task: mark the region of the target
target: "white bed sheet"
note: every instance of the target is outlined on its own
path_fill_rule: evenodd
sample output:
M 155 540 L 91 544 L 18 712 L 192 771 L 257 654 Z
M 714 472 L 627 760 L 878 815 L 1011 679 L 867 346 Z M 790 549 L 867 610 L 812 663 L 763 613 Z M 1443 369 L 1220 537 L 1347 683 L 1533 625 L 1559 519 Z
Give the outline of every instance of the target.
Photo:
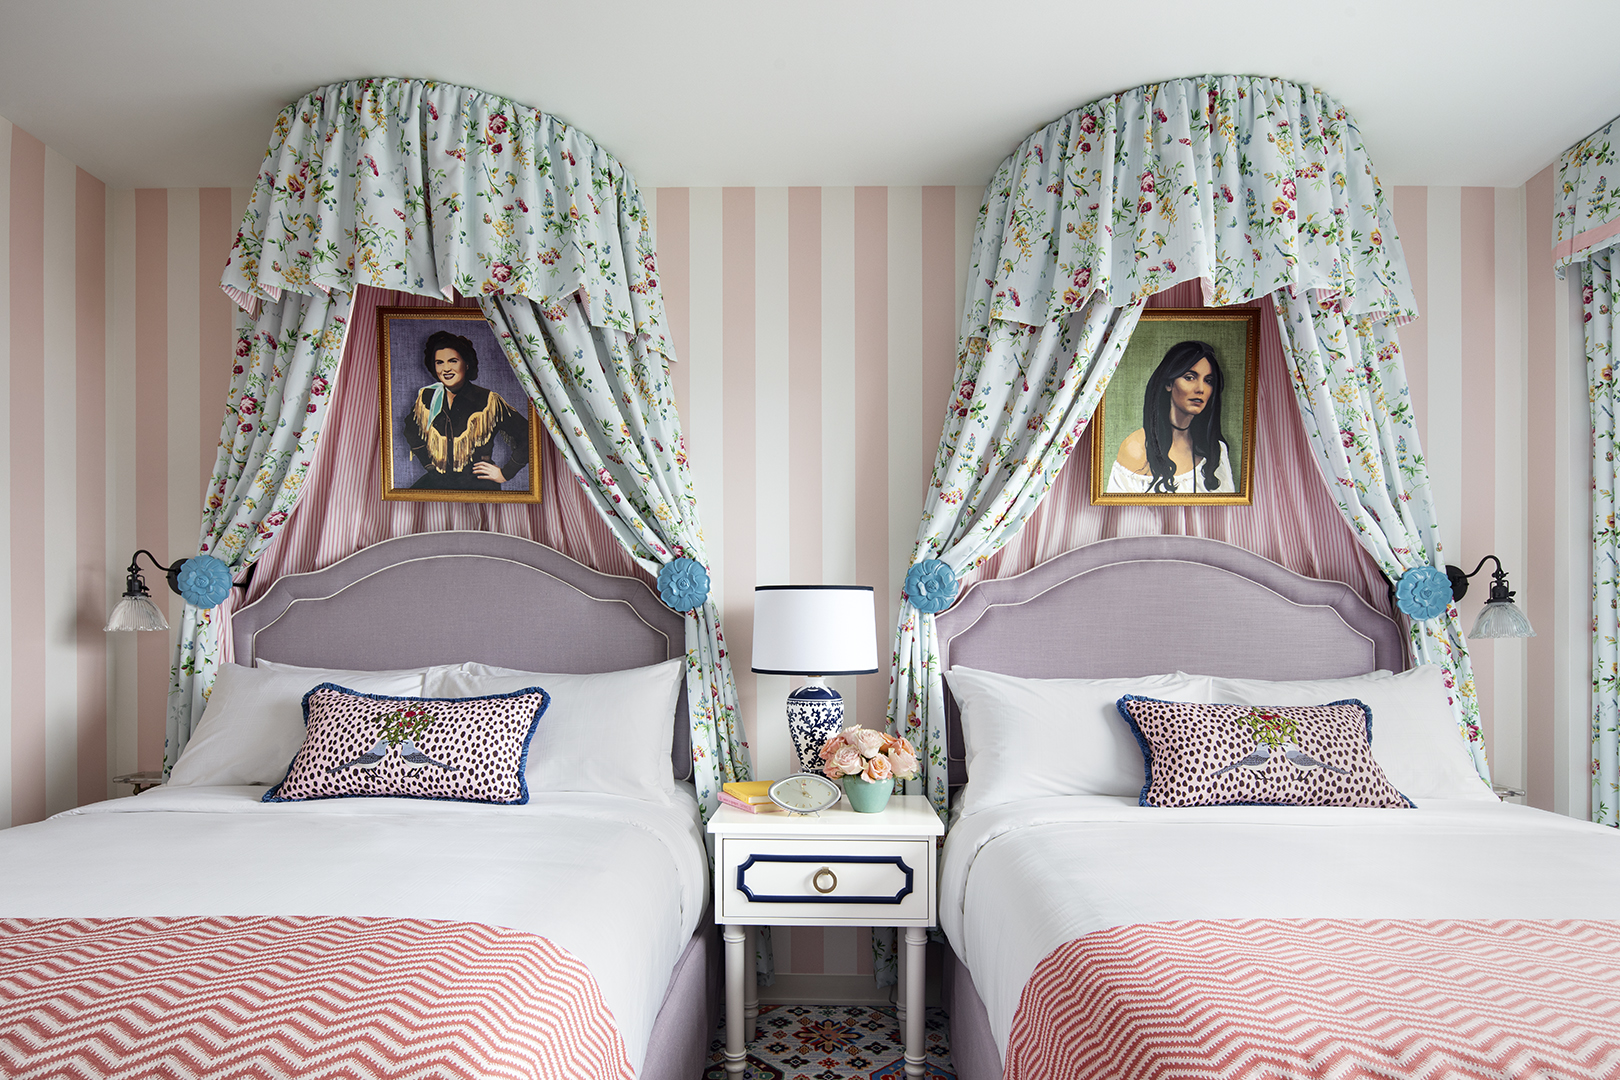
M 1620 918 L 1620 832 L 1525 807 L 1472 801 L 1432 802 L 1413 810 L 1292 807 L 1144 808 L 1123 797 L 1075 796 L 1028 800 L 961 817 L 948 834 L 941 865 L 940 922 L 973 977 L 1003 1059 L 1020 994 L 1035 968 L 1054 948 L 1090 932 L 1130 924 L 1195 919 L 1284 918 Z
M 618 1025 L 631 1066 L 639 1072 L 670 974 L 706 906 L 709 873 L 696 801 L 682 787 L 672 805 L 587 793 L 536 794 L 526 806 L 506 806 L 400 799 L 343 799 L 281 804 L 262 804 L 263 787 L 169 788 L 78 808 L 39 824 L 0 831 L 0 917 L 86 917 L 291 914 L 354 915 L 473 921 L 540 934 L 586 963 Z

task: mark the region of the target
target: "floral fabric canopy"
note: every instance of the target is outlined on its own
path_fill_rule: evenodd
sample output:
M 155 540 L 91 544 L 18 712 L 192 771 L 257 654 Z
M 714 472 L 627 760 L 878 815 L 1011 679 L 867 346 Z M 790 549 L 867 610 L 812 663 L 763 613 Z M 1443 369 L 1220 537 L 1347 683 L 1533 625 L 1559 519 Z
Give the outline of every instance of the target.
M 646 337 L 649 347 L 672 359 L 649 219 L 638 191 L 619 162 L 583 133 L 538 110 L 474 89 L 429 81 L 368 79 L 325 87 L 288 106 L 277 118 L 252 197 L 222 280 L 223 289 L 251 313 L 260 299 L 278 300 L 283 289 L 352 292 L 357 283 L 441 296 L 520 295 L 555 313 L 570 295 L 582 290 L 592 324 Z
M 978 221 L 958 349 L 957 384 L 927 492 L 907 582 L 945 567 L 955 578 L 983 563 L 1020 531 L 1084 432 L 1147 298 L 1181 281 L 1199 279 L 1210 305 L 1229 305 L 1273 294 L 1296 402 L 1319 469 L 1344 519 L 1392 582 L 1414 568 L 1444 566 L 1426 467 L 1418 443 L 1394 325 L 1416 316 L 1416 304 L 1392 216 L 1354 120 L 1338 102 L 1306 85 L 1244 76 L 1202 76 L 1143 86 L 1079 107 L 1033 134 L 996 170 Z M 945 699 L 931 594 L 907 596 L 897 625 L 889 720 L 923 752 L 925 792 L 943 814 L 946 806 Z M 1445 668 L 1457 717 L 1483 782 L 1489 778 L 1467 650 L 1454 607 L 1413 624 L 1412 657 Z
M 1095 290 L 1116 307 L 1138 302 L 1183 280 L 1202 279 L 1207 304 L 1224 305 L 1248 301 L 1286 287 L 1317 290 L 1319 303 L 1350 314 L 1377 313 L 1403 321 L 1416 315 L 1416 304 L 1388 206 L 1352 118 L 1339 103 L 1307 86 L 1281 80 L 1235 76 L 1206 76 L 1143 86 L 1076 108 L 1030 136 L 999 168 L 987 190 L 962 328 L 963 339 L 986 338 L 992 320 L 1043 326 L 1081 309 Z
M 1617 160 L 1613 129 L 1620 121 L 1619 116 L 1560 155 L 1554 192 L 1554 265 L 1559 278 L 1572 263 L 1585 261 L 1596 253 L 1620 244 L 1620 165 Z

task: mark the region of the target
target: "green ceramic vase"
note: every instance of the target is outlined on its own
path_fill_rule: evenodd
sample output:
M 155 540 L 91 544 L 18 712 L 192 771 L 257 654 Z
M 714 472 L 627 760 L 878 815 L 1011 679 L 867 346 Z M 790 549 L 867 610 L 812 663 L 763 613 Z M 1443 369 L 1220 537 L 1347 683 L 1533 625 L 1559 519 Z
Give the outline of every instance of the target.
M 890 777 L 882 781 L 870 781 L 859 775 L 844 776 L 842 783 L 844 791 L 854 811 L 864 813 L 879 813 L 885 808 L 894 789 L 894 779 Z

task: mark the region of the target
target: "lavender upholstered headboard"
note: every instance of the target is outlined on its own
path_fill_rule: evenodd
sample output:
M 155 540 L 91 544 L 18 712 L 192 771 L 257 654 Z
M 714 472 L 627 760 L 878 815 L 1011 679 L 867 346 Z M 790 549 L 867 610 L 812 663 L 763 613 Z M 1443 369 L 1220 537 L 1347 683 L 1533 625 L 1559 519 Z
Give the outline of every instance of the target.
M 1014 577 L 977 583 L 936 620 L 943 671 L 956 664 L 1030 678 L 1101 678 L 1142 676 L 1179 670 L 1211 675 L 1279 680 L 1347 677 L 1378 669 L 1405 670 L 1407 652 L 1403 630 L 1342 583 L 1305 578 L 1255 554 L 1221 542 L 1194 537 L 1148 536 L 1107 540 L 1076 549 Z M 950 785 L 967 782 L 959 713 L 947 693 Z
M 307 666 L 369 670 L 419 667 L 474 661 L 535 672 L 592 673 L 644 666 L 685 655 L 684 616 L 669 609 L 638 579 L 601 574 L 550 548 L 519 537 L 476 531 L 452 531 L 410 535 L 380 542 L 319 571 L 282 577 L 255 602 L 232 615 L 234 662 L 250 666 L 259 658 Z M 682 693 L 674 719 L 673 770 L 679 780 L 691 771 L 686 696 Z

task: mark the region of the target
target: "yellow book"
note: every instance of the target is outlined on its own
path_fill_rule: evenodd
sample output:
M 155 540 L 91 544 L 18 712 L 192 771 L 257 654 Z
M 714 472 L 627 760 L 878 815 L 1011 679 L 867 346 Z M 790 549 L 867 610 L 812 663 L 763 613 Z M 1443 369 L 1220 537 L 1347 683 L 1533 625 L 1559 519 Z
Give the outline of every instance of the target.
M 722 788 L 724 792 L 741 801 L 753 804 L 762 804 L 770 802 L 768 792 L 773 781 L 760 781 L 732 782 L 723 784 Z

